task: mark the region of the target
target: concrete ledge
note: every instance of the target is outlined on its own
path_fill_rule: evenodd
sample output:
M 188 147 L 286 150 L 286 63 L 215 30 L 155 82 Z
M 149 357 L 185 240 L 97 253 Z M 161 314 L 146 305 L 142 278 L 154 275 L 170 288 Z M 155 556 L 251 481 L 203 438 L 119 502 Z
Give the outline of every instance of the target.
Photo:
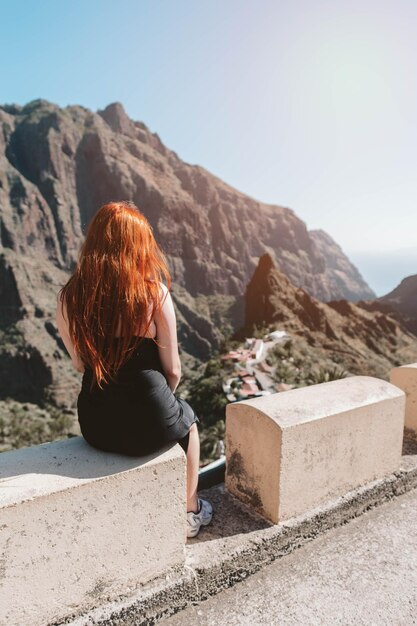
M 383 477 L 398 469 L 401 457 L 404 426 L 405 394 L 401 389 L 383 380 L 367 376 L 354 376 L 342 379 L 233 403 L 226 405 L 226 466 L 225 485 L 228 490 L 267 519 L 275 523 L 298 515 L 370 481 Z
M 87 613 L 76 615 L 64 622 L 59 622 L 49 625 L 94 626 L 149 626 L 189 606 L 204 600 L 234 585 L 273 561 L 291 552 L 327 530 L 341 525 L 375 507 L 417 487 L 417 455 L 403 456 L 399 470 L 383 478 L 368 483 L 305 514 L 279 524 L 273 525 L 255 513 L 226 490 L 223 483 L 200 493 L 213 502 L 215 513 L 212 524 L 186 546 L 187 557 L 185 567 L 172 568 L 134 592 L 125 594 L 116 601 L 110 602 Z
M 406 395 L 405 420 L 405 425 L 412 430 L 417 433 L 417 363 L 415 363 L 393 368 L 390 372 L 390 382 L 404 391 Z
M 0 458 L 0 544 L 1 556 L 0 624 L 42 625 L 61 619 L 75 611 L 84 611 L 135 588 L 171 567 L 184 564 L 186 532 L 186 459 L 182 448 L 176 444 L 165 447 L 160 453 L 142 457 L 132 457 L 95 450 L 81 437 L 1 453 Z

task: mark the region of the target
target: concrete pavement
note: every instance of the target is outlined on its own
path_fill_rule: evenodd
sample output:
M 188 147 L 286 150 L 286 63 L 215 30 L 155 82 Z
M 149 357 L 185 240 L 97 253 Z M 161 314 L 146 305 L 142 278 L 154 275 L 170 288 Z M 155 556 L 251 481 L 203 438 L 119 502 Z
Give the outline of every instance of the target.
M 417 489 L 414 489 L 366 512 L 346 524 L 331 529 L 228 589 L 194 606 L 188 608 L 158 623 L 164 626 L 235 626 L 317 626 L 353 625 L 392 626 L 411 626 L 417 623 Z

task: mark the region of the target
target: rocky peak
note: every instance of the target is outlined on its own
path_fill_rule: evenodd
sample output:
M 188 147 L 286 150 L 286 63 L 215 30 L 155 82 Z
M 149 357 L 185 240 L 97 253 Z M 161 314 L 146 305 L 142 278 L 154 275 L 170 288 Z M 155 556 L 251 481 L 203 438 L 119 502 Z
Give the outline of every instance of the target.
M 384 312 L 394 314 L 396 318 L 404 322 L 409 331 L 414 334 L 417 334 L 417 274 L 404 278 L 392 291 L 385 295 L 372 300 L 361 300 L 357 303 L 367 310 Z
M 14 103 L 10 104 L 5 104 L 0 106 L 0 110 L 2 110 L 7 113 L 11 115 L 16 115 L 20 113 L 22 109 L 22 106 Z
M 265 324 L 272 324 L 278 321 L 287 321 L 292 328 L 299 326 L 299 322 L 313 330 L 324 329 L 325 325 L 322 314 L 318 307 L 319 303 L 302 289 L 294 286 L 286 275 L 278 269 L 275 262 L 270 253 L 265 253 L 259 259 L 258 264 L 246 289 L 245 296 L 245 326 L 249 329 L 254 325 L 261 326 Z
M 106 122 L 114 132 L 123 134 L 124 135 L 131 135 L 134 130 L 134 124 L 127 115 L 122 104 L 118 102 L 109 104 L 104 110 L 99 110 L 98 113 Z
M 333 363 L 340 363 L 342 354 L 344 367 L 352 372 L 373 375 L 385 378 L 393 364 L 404 362 L 412 362 L 416 353 L 415 334 L 410 335 L 406 320 L 398 313 L 387 308 L 384 312 L 380 307 L 372 309 L 361 302 L 357 304 L 344 299 L 331 301 L 324 303 L 309 295 L 303 288 L 295 286 L 276 266 L 270 254 L 263 254 L 259 259 L 258 264 L 247 286 L 245 294 L 245 325 L 237 335 L 242 336 L 253 333 L 255 324 L 258 328 L 267 326 L 285 331 L 317 349 L 316 361 L 329 358 Z
M 276 267 L 275 262 L 270 253 L 266 253 L 261 255 L 259 259 L 257 267 L 253 276 L 253 280 L 257 278 L 257 275 L 261 276 L 265 276 L 271 269 Z
M 402 280 L 398 286 L 394 288 L 391 292 L 377 299 L 381 302 L 389 304 L 396 310 L 405 315 L 412 317 L 417 317 L 417 274 L 406 277 Z

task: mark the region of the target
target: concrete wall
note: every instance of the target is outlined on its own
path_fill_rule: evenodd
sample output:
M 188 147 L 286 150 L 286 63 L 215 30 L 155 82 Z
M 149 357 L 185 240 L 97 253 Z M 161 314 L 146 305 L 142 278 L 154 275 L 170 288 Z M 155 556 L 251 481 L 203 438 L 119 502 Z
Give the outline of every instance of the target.
M 417 433 L 417 363 L 415 363 L 393 368 L 390 373 L 390 382 L 404 391 L 406 395 L 405 426 L 413 430 Z
M 0 624 L 40 626 L 99 606 L 116 597 L 130 592 L 172 567 L 185 565 L 186 521 L 186 458 L 180 445 L 169 445 L 157 454 L 146 457 L 131 457 L 97 451 L 81 437 L 0 453 Z M 226 489 L 274 524 L 308 511 L 375 479 L 388 475 L 399 468 L 407 397 L 411 414 L 415 415 L 417 366 L 396 367 L 392 374 L 393 384 L 373 377 L 357 376 L 228 404 L 226 408 Z
M 360 485 L 398 470 L 401 457 L 405 406 L 405 393 L 397 387 L 381 379 L 365 376 L 355 376 L 342 379 L 233 403 L 226 406 L 226 470 L 225 485 L 228 490 L 269 520 L 276 523 L 305 512 Z
M 68 439 L 0 454 L 0 551 L 1 557 L 0 624 L 35 626 L 48 623 L 80 609 L 94 608 L 107 598 L 121 594 L 159 574 L 171 566 L 184 563 L 186 534 L 186 458 L 180 445 L 169 445 L 160 453 L 144 457 L 131 457 L 98 451 L 88 445 L 82 437 Z

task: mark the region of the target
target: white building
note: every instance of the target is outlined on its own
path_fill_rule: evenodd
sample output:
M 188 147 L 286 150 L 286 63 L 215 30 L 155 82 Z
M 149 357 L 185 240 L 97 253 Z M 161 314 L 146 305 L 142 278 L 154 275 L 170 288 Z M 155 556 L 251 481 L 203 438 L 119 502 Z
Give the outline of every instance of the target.
M 273 340 L 278 340 L 290 335 L 284 330 L 276 330 L 274 331 L 273 331 L 268 334 L 268 338 L 272 339 Z

